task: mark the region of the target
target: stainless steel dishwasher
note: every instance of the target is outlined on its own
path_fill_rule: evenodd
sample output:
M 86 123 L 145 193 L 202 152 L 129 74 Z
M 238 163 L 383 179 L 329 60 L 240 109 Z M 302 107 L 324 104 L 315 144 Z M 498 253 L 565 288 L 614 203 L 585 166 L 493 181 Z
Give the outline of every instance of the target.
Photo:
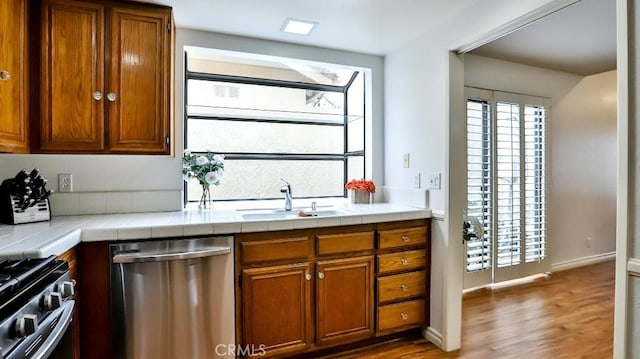
M 111 281 L 112 358 L 141 359 L 165 359 L 186 358 L 195 359 L 232 358 L 235 344 L 233 237 L 221 237 L 118 243 L 110 246 L 112 256 Z

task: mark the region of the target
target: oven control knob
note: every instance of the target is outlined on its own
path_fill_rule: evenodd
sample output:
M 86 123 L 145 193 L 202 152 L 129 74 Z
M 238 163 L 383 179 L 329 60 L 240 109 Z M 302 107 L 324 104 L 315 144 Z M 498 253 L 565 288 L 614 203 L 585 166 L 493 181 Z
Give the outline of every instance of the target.
M 67 298 L 73 296 L 75 292 L 74 287 L 75 283 L 72 281 L 65 281 L 58 285 L 58 291 L 62 296 L 62 298 Z
M 60 307 L 62 303 L 62 297 L 61 293 L 55 292 L 50 292 L 44 296 L 44 309 L 47 311 L 52 311 L 56 309 L 61 308 Z
M 29 314 L 25 314 L 16 321 L 15 330 L 17 338 L 25 337 L 32 334 L 36 332 L 38 328 L 38 324 L 37 315 Z

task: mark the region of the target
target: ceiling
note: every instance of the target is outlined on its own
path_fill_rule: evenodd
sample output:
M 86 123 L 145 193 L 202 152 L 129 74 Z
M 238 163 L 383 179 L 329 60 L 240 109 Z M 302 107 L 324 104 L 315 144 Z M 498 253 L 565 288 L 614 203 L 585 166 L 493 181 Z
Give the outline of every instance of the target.
M 281 0 L 141 0 L 173 7 L 175 20 L 178 27 L 238 35 L 380 55 L 385 55 L 448 21 L 453 22 L 456 16 L 483 0 L 339 0 L 329 1 Z M 582 0 L 470 53 L 585 75 L 597 73 L 615 69 L 616 48 L 615 25 L 615 0 Z M 318 26 L 307 36 L 283 33 L 279 30 L 286 18 L 292 18 L 318 22 Z
M 582 0 L 574 4 L 547 16 L 528 26 L 472 51 L 471 53 L 494 58 L 583 75 L 590 75 L 616 69 L 616 17 L 615 0 Z
M 175 22 L 178 27 L 197 29 L 274 40 L 381 55 L 389 53 L 452 17 L 480 0 L 340 0 L 320 1 L 298 0 L 143 0 L 143 1 L 173 6 Z M 318 26 L 307 36 L 289 34 L 279 31 L 286 18 L 291 18 L 318 22 Z

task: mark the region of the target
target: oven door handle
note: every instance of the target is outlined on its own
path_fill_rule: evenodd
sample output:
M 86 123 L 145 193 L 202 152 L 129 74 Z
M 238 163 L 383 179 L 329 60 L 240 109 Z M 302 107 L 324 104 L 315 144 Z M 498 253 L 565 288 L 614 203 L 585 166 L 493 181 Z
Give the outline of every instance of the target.
M 37 352 L 31 357 L 33 359 L 48 358 L 61 340 L 70 324 L 72 320 L 73 309 L 75 304 L 73 300 L 68 300 L 63 303 L 63 310 L 58 319 L 56 326 L 47 338 L 43 344 L 39 347 Z

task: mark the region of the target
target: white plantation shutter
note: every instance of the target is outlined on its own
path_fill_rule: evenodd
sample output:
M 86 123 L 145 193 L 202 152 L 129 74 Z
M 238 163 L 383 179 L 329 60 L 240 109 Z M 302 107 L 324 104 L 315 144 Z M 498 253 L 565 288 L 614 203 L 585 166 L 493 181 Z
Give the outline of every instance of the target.
M 497 239 L 497 266 L 502 267 L 520 264 L 521 244 L 521 228 L 520 224 L 521 214 L 521 175 L 520 167 L 521 163 L 520 140 L 520 106 L 516 103 L 498 102 L 496 113 L 496 142 L 497 154 L 496 161 L 497 169 L 496 174 L 497 190 L 496 195 L 497 221 L 496 225 Z
M 543 261 L 547 255 L 545 219 L 545 155 L 546 149 L 545 138 L 546 108 L 544 99 L 514 94 L 467 88 L 467 214 L 479 218 L 486 232 L 483 238 L 466 242 L 466 263 L 465 288 L 490 282 L 512 279 L 544 271 Z M 490 272 L 490 276 L 477 274 L 481 272 Z
M 491 105 L 485 100 L 468 100 L 467 106 L 467 215 L 479 218 L 485 229 L 484 237 L 466 242 L 467 260 L 467 272 L 489 269 L 492 263 L 491 230 L 491 178 L 490 174 L 491 168 Z
M 525 259 L 527 263 L 544 260 L 546 254 L 545 217 L 545 128 L 545 107 L 530 105 L 525 105 L 524 126 L 525 192 L 525 228 L 526 240 Z

